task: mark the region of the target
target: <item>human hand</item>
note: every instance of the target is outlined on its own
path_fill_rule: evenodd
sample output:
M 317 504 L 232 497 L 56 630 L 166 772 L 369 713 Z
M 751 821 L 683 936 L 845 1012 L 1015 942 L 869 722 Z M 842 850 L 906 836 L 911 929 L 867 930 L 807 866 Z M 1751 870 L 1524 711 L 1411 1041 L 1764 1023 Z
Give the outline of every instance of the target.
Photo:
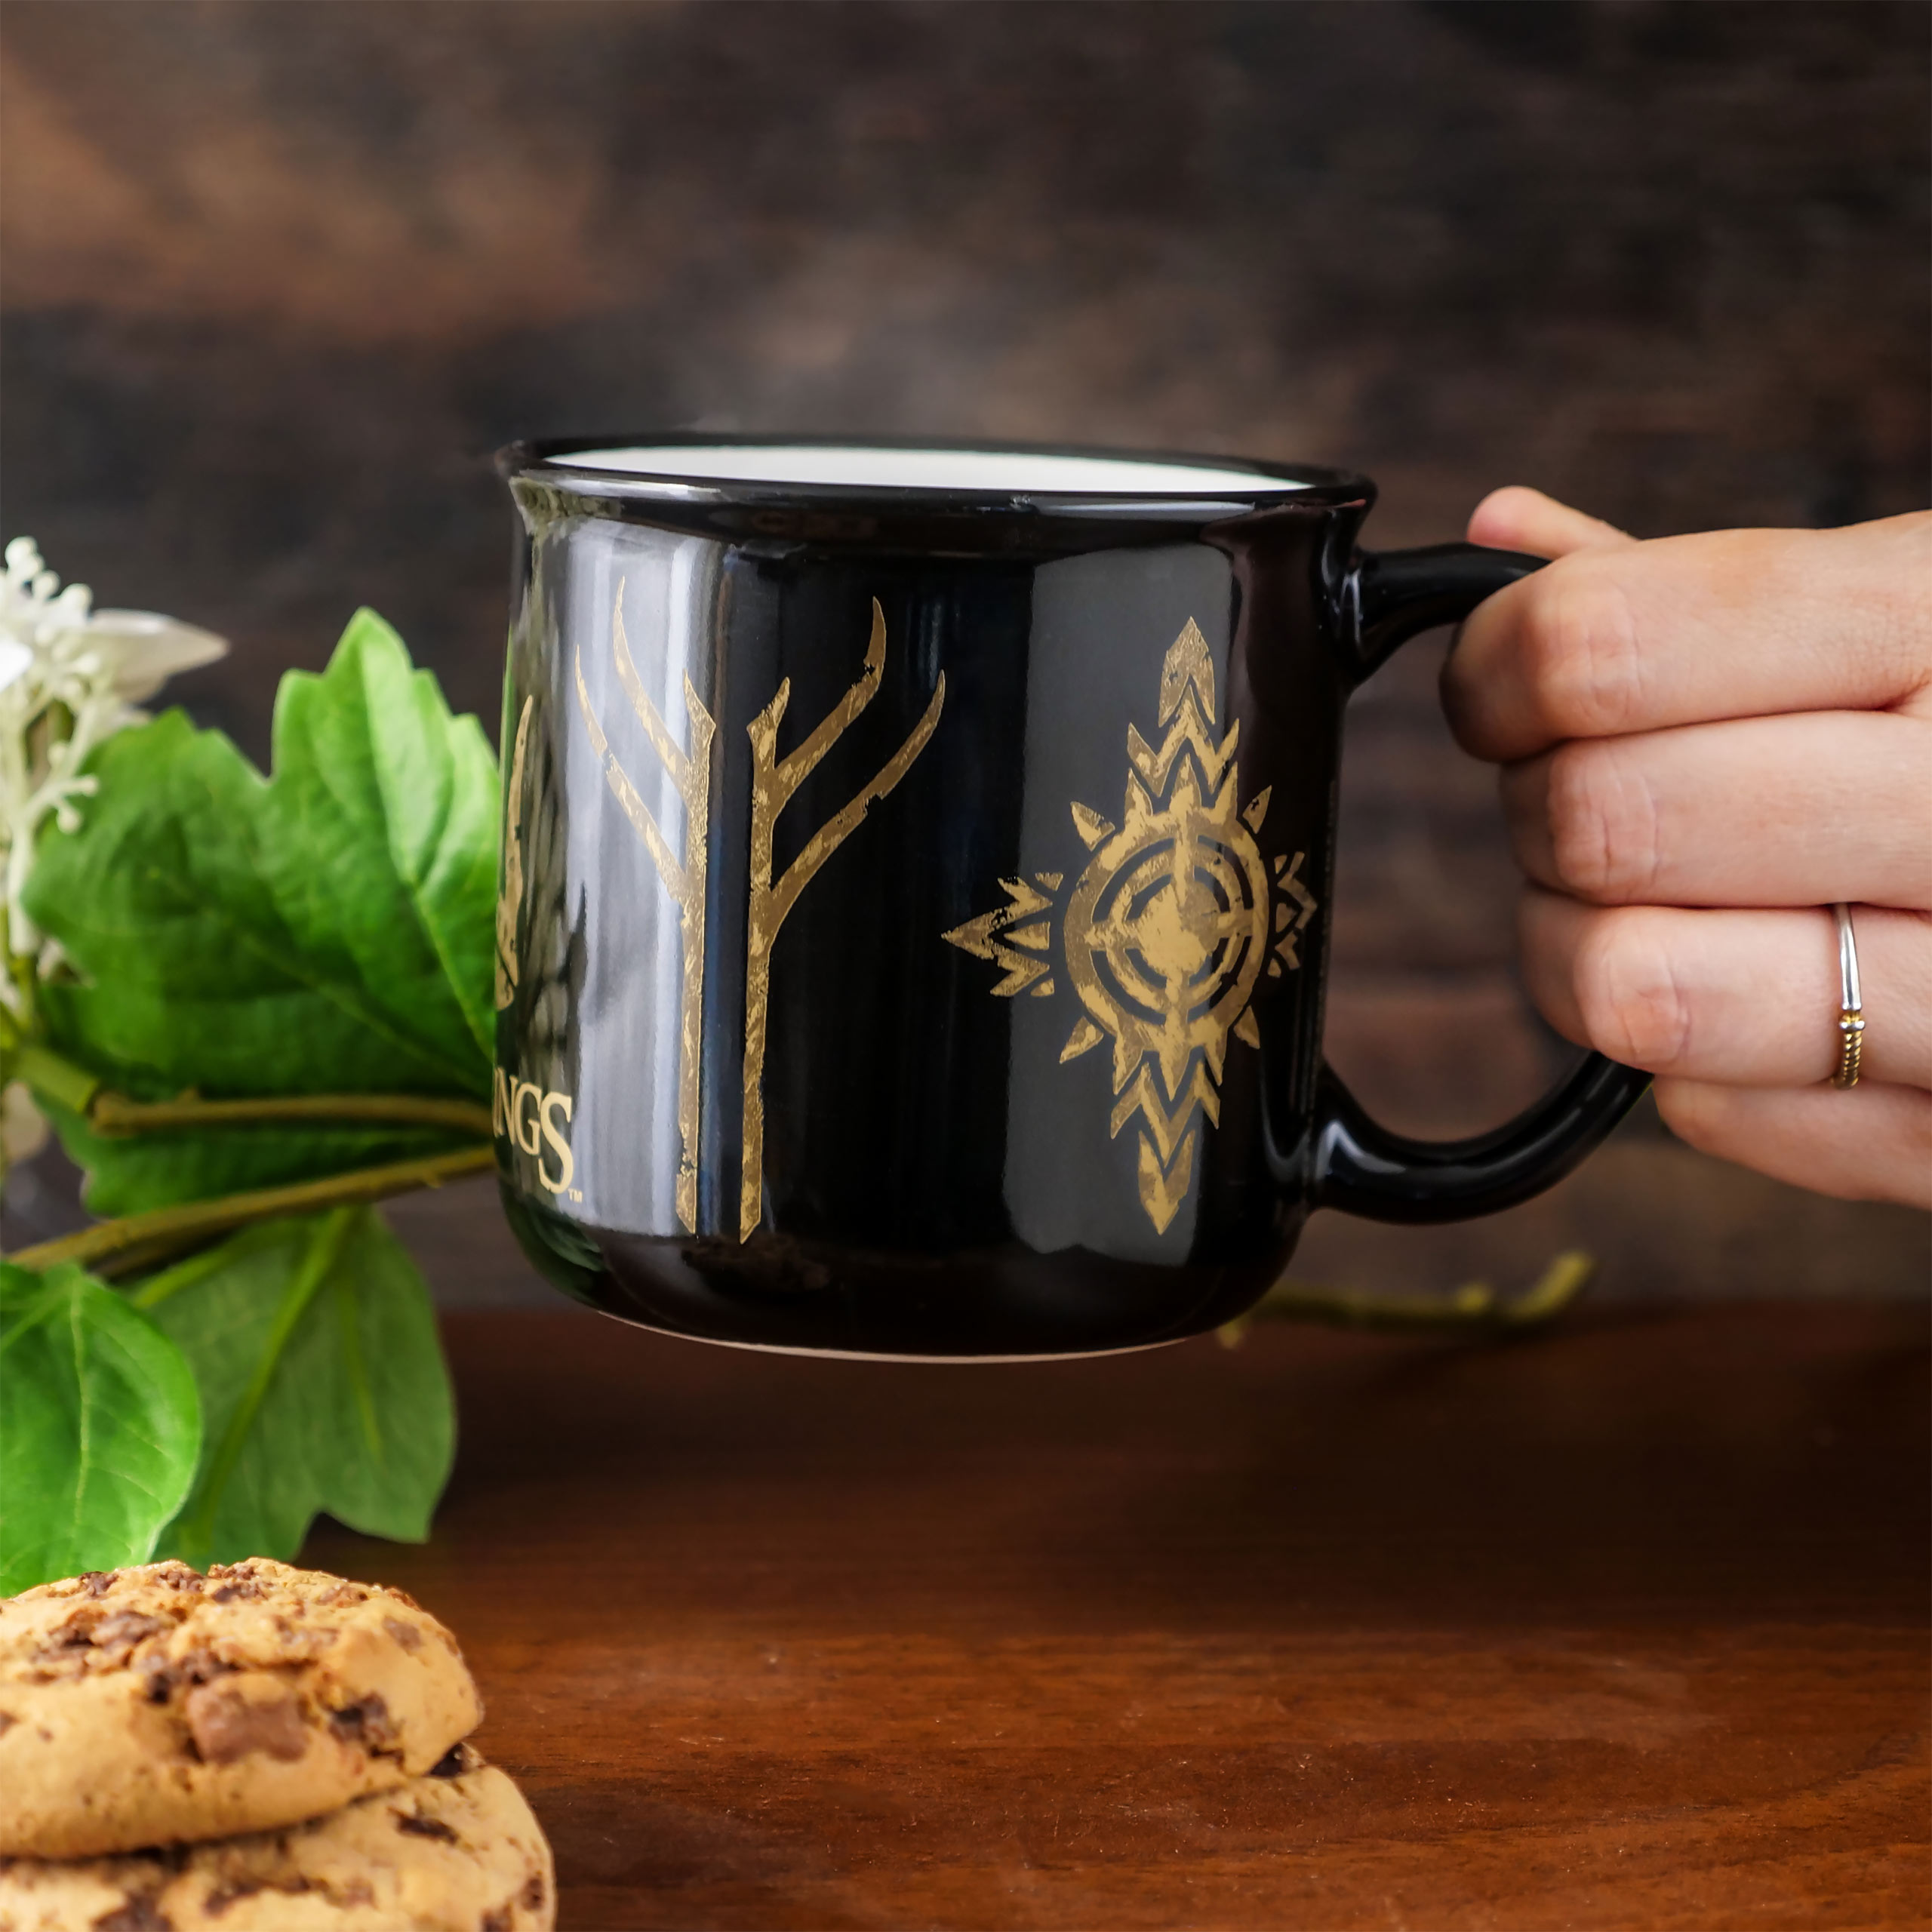
M 1567 1038 L 1655 1073 L 1658 1108 L 1675 1133 L 1701 1149 L 1826 1194 L 1932 1204 L 1932 513 L 1831 531 L 1740 530 L 1640 542 L 1533 491 L 1512 487 L 1488 496 L 1470 519 L 1470 540 L 1557 560 L 1487 600 L 1467 621 L 1443 673 L 1444 708 L 1464 748 L 1497 764 L 1512 845 L 1527 878 L 1518 921 L 1526 978 L 1536 1005 Z M 1860 1084 L 1835 1089 L 1840 984 L 1834 903 L 1851 902 L 1867 1023 Z

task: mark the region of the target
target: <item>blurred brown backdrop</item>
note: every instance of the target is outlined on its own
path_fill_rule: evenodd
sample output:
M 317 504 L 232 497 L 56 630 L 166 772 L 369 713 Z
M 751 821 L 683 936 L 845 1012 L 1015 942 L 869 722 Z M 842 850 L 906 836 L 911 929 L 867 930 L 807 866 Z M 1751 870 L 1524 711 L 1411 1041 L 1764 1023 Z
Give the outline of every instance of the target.
M 1233 451 L 1363 466 L 1383 484 L 1383 543 L 1450 537 L 1487 488 L 1531 481 L 1645 534 L 1740 522 L 1831 524 L 1923 506 L 1928 463 L 1927 72 L 1932 13 L 1919 4 L 1676 0 L 946 4 L 417 0 L 9 0 L 0 22 L 0 299 L 4 300 L 3 519 L 108 602 L 165 608 L 230 634 L 236 654 L 180 694 L 260 757 L 281 668 L 318 663 L 356 603 L 383 609 L 461 706 L 495 716 L 508 524 L 488 454 L 512 435 L 658 426 L 1015 436 Z M 1494 1121 L 1543 1081 L 1561 1051 L 1524 1011 L 1509 971 L 1511 878 L 1486 775 L 1448 747 L 1423 647 L 1363 694 L 1351 728 L 1333 1006 L 1336 1061 L 1398 1125 L 1447 1131 Z M 1386 1287 L 1524 1275 L 1561 1244 L 1603 1254 L 1609 1293 L 1923 1293 L 1927 1224 L 1904 1212 L 1817 1201 L 1690 1155 L 1644 1116 L 1548 1200 L 1469 1229 L 1398 1233 L 1321 1219 L 1297 1271 Z M 475 1297 L 511 1288 L 490 1217 L 460 1196 L 403 1210 L 445 1290 Z

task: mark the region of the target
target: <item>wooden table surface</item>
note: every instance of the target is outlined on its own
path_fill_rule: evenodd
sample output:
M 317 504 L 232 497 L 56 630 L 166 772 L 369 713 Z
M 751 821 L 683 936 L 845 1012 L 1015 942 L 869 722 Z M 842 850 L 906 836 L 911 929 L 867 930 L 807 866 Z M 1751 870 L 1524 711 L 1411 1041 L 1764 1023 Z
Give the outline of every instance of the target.
M 404 1549 L 322 1528 L 308 1560 L 411 1589 L 460 1632 L 490 1706 L 482 1745 L 523 1782 L 555 1846 L 565 1927 L 1807 1927 L 1924 1925 L 1931 1921 L 1927 1313 L 1899 1305 L 1731 1307 L 1586 1317 L 1522 1343 L 1475 1346 L 1275 1327 L 1232 1352 L 1213 1343 L 1100 1361 L 996 1369 L 826 1364 L 680 1344 L 574 1312 L 454 1315 L 448 1325 L 463 1412 L 460 1467 L 429 1546 Z

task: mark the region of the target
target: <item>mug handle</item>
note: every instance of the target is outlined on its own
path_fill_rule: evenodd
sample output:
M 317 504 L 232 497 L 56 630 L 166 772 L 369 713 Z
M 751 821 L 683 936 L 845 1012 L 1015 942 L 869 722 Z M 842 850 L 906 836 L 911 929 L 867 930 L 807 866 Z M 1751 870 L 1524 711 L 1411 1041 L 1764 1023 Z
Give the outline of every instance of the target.
M 1546 1189 L 1574 1168 L 1623 1117 L 1648 1086 L 1651 1075 L 1590 1051 L 1552 1092 L 1501 1128 L 1468 1139 L 1438 1143 L 1396 1135 L 1374 1122 L 1324 1061 L 1318 1084 L 1312 1150 L 1312 1204 L 1381 1221 L 1420 1223 L 1469 1218 L 1511 1207 Z M 1487 597 L 1540 568 L 1543 559 L 1463 543 L 1361 556 L 1344 585 L 1344 636 L 1352 645 L 1352 676 L 1359 683 L 1417 633 L 1464 618 Z

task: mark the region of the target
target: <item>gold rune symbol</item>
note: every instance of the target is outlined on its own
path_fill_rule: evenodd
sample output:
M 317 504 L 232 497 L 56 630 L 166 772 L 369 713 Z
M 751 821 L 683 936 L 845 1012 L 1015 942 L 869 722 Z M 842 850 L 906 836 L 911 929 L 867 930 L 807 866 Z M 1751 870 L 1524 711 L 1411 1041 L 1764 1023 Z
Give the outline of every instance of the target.
M 1140 1116 L 1137 1177 L 1142 1207 L 1158 1232 L 1167 1229 L 1192 1181 L 1198 1110 L 1215 1122 L 1228 1035 L 1257 1048 L 1260 1040 L 1250 1001 L 1260 977 L 1300 964 L 1294 941 L 1316 909 L 1299 874 L 1306 854 L 1277 856 L 1270 870 L 1255 841 L 1269 809 L 1268 788 L 1238 809 L 1238 722 L 1217 740 L 1215 678 L 1204 637 L 1190 619 L 1164 660 L 1158 718 L 1164 734 L 1155 749 L 1131 724 L 1126 739 L 1129 767 L 1120 825 L 1078 801 L 1070 806 L 1074 826 L 1091 857 L 1070 891 L 1060 924 L 1066 973 L 1084 1009 L 1060 1057 L 1069 1062 L 1109 1038 L 1112 1043 L 1111 1137 Z M 995 993 L 1050 995 L 1054 900 L 1061 875 L 1037 872 L 1032 881 L 1001 881 L 1010 903 L 943 935 L 953 944 L 1007 969 Z
M 496 912 L 496 950 L 494 1005 L 500 1011 L 509 1006 L 515 996 L 519 978 L 517 925 L 524 891 L 521 835 L 525 753 L 534 697 L 526 696 L 515 734 L 510 777 L 506 792 L 503 835 L 503 872 Z
M 881 606 L 873 599 L 870 636 L 860 675 L 804 741 L 781 760 L 775 755 L 778 729 L 789 703 L 790 679 L 783 679 L 770 704 L 748 726 L 753 761 L 746 970 L 740 1240 L 748 1240 L 762 1219 L 764 1124 L 761 1081 L 767 1029 L 771 951 L 783 923 L 807 884 L 832 853 L 857 827 L 871 804 L 888 795 L 916 761 L 935 730 L 945 701 L 946 680 L 942 672 L 924 715 L 897 751 L 855 796 L 815 832 L 780 878 L 772 879 L 774 832 L 777 818 L 804 779 L 870 703 L 880 686 L 888 643 Z
M 675 1211 L 687 1232 L 697 1231 L 700 1061 L 711 746 L 715 726 L 686 675 L 683 683 L 691 748 L 688 752 L 677 745 L 642 684 L 628 648 L 623 616 L 623 583 L 620 580 L 614 602 L 611 653 L 619 682 L 679 796 L 685 816 L 685 858 L 676 860 L 655 820 L 610 746 L 590 703 L 578 648 L 574 664 L 576 691 L 591 743 L 611 791 L 646 847 L 680 917 L 682 972 L 678 1113 L 681 1150 L 675 1189 Z

